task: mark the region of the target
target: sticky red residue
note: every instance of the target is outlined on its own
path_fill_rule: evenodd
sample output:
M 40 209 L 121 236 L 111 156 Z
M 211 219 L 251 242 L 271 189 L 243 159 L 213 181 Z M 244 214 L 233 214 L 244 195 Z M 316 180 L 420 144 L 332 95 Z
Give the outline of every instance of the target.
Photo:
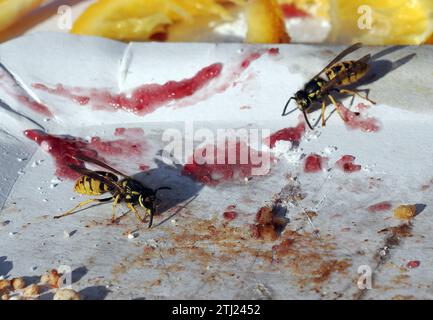
M 301 9 L 300 9 L 293 4 L 283 3 L 285 4 L 281 4 L 281 8 L 285 17 L 285 18 L 304 17 L 308 17 L 309 15 L 308 13 Z
M 279 52 L 279 48 L 274 48 L 276 47 L 268 49 L 268 51 L 269 55 L 274 56 L 275 56 L 279 55 L 280 51 Z
M 263 54 L 262 52 L 256 51 L 258 52 L 253 52 L 247 55 L 241 63 L 241 68 L 245 69 L 249 67 L 252 62 L 260 58 Z
M 367 105 L 363 103 L 359 103 L 356 107 L 356 108 L 358 111 L 362 111 L 366 110 L 370 108 L 370 105 Z
M 407 267 L 411 269 L 416 268 L 420 266 L 420 261 L 416 260 L 411 260 L 413 261 L 409 261 L 407 264 Z
M 132 141 L 127 139 L 122 139 L 109 141 L 105 141 L 98 137 L 92 137 L 89 144 L 91 148 L 99 153 L 110 155 L 128 155 L 132 157 L 134 156 L 143 154 L 142 145 L 136 141 Z
M 195 150 L 193 155 L 188 159 L 188 163 L 183 168 L 182 173 L 191 177 L 198 182 L 214 186 L 221 182 L 239 181 L 251 177 L 254 173 L 254 169 L 256 174 L 267 174 L 270 169 L 270 155 L 251 148 L 244 142 L 230 143 L 226 142 L 224 146 L 218 146 L 208 145 L 202 148 Z
M 219 76 L 223 68 L 222 63 L 215 63 L 202 69 L 192 77 L 179 81 L 169 81 L 164 84 L 149 84 L 143 85 L 133 90 L 130 97 L 125 94 L 114 94 L 107 90 L 101 89 L 92 89 L 66 88 L 59 84 L 54 88 L 50 88 L 42 84 L 33 84 L 34 88 L 56 95 L 62 96 L 71 100 L 81 105 L 85 105 L 91 102 L 95 109 L 110 111 L 124 110 L 139 115 L 144 115 L 153 112 L 159 107 L 170 102 L 190 96 L 207 85 L 211 81 Z
M 263 141 L 271 148 L 275 147 L 276 142 L 281 140 L 284 141 L 291 141 L 292 143 L 299 144 L 300 141 L 305 131 L 305 123 L 301 120 L 298 125 L 295 127 L 291 127 L 282 129 L 274 133 Z
M 392 204 L 391 203 L 387 201 L 384 201 L 370 206 L 368 207 L 368 211 L 371 212 L 386 211 L 391 209 L 392 208 Z
M 30 109 L 40 114 L 49 118 L 53 118 L 53 115 L 46 105 L 33 101 L 28 97 L 23 95 L 15 95 L 15 98 L 21 103 Z
M 365 132 L 375 132 L 379 131 L 380 127 L 377 119 L 372 117 L 366 118 L 357 112 L 353 112 L 339 103 L 337 104 L 337 108 L 345 120 L 346 126 L 352 129 L 359 129 Z
M 308 173 L 312 173 L 317 172 L 322 170 L 325 162 L 327 158 L 321 156 L 316 154 L 311 154 L 305 158 L 304 163 L 304 172 Z
M 223 213 L 223 217 L 227 220 L 230 221 L 234 220 L 237 216 L 237 212 L 233 211 L 226 211 Z
M 81 105 L 85 105 L 90 101 L 90 97 L 77 95 L 72 93 L 73 89 L 65 88 L 63 85 L 59 84 L 54 88 L 50 88 L 47 86 L 43 84 L 39 83 L 31 85 L 33 88 L 42 91 L 55 95 L 64 97 L 69 99 Z M 81 90 L 78 87 L 77 91 Z
M 361 170 L 361 165 L 354 164 L 353 162 L 355 159 L 355 157 L 351 155 L 344 155 L 336 162 L 337 166 L 345 172 L 349 173 L 354 172 Z
M 51 118 L 54 116 L 49 109 L 45 104 L 39 103 L 26 95 L 21 93 L 15 92 L 19 90 L 22 92 L 23 90 L 17 87 L 17 85 L 11 77 L 5 71 L 0 68 L 0 87 L 3 91 L 5 93 L 15 99 L 20 103 L 26 107 L 46 117 Z
M 120 127 L 115 129 L 114 135 L 117 136 L 139 137 L 144 135 L 144 130 L 141 128 L 124 128 Z
M 148 171 L 150 167 L 149 166 L 144 164 L 140 164 L 139 166 L 139 170 L 144 171 Z
M 56 175 L 62 178 L 71 179 L 75 179 L 80 175 L 67 165 L 72 164 L 79 166 L 83 165 L 82 161 L 76 159 L 75 157 L 81 154 L 95 158 L 104 162 L 108 162 L 105 158 L 112 156 L 119 158 L 127 157 L 128 159 L 134 157 L 140 157 L 146 149 L 146 145 L 144 141 L 136 141 L 129 139 L 122 139 L 109 141 L 105 141 L 98 137 L 91 137 L 90 142 L 80 138 L 70 136 L 52 135 L 39 130 L 27 130 L 23 132 L 25 136 L 39 144 L 43 150 L 52 156 L 56 165 Z

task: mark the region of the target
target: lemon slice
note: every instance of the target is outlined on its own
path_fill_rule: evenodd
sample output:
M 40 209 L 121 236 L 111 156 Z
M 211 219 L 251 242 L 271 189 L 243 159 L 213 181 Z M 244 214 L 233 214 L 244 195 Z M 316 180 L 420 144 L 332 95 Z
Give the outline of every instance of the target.
M 420 44 L 425 42 L 433 33 L 433 0 L 383 0 L 379 1 L 375 0 L 331 0 L 331 8 L 330 12 L 331 16 L 332 30 L 331 41 L 340 42 L 340 43 L 361 41 L 365 44 L 372 45 L 407 44 Z
M 18 19 L 25 15 L 32 10 L 39 6 L 45 0 L 0 0 L 0 31 L 4 30 L 13 24 L 18 21 Z
M 166 33 L 179 22 L 194 24 L 196 18 L 218 19 L 226 20 L 231 18 L 230 14 L 220 2 L 215 0 L 130 0 L 126 1 L 122 0 L 99 0 L 88 8 L 75 22 L 71 33 L 86 35 L 96 35 L 124 41 L 138 41 L 149 40 L 153 35 L 161 33 Z
M 246 37 L 246 42 L 251 43 L 286 43 L 290 42 L 290 38 L 286 31 L 283 15 L 281 8 L 277 1 L 273 0 L 250 0 L 246 6 L 246 17 L 248 29 Z

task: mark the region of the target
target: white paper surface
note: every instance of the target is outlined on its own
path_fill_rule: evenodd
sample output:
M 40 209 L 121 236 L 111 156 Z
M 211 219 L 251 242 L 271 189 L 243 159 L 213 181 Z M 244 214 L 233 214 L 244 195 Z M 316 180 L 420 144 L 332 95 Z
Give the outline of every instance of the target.
M 56 116 L 50 121 L 19 104 L 4 91 L 0 96 L 6 105 L 29 119 L 2 108 L 0 112 L 2 151 L 1 165 L 3 208 L 0 215 L 0 239 L 3 260 L 13 262 L 13 268 L 1 267 L 2 276 L 35 275 L 61 264 L 88 270 L 73 285 L 79 290 L 89 288 L 88 298 L 273 298 L 277 299 L 304 298 L 394 298 L 399 295 L 431 298 L 427 272 L 433 263 L 428 247 L 431 240 L 432 171 L 433 116 L 431 109 L 433 81 L 431 71 L 432 47 L 361 48 L 352 57 L 360 57 L 371 51 L 373 55 L 372 71 L 378 77 L 363 88 L 370 88 L 369 97 L 379 103 L 362 112 L 379 120 L 381 129 L 374 133 L 348 129 L 334 112 L 325 126 L 307 132 L 296 149 L 289 150 L 290 142 L 280 142 L 273 151 L 277 160 L 270 175 L 211 187 L 202 185 L 180 174 L 178 168 L 161 166 L 154 158 L 165 145 L 161 138 L 166 129 L 186 130 L 184 121 L 194 119 L 194 127 L 213 129 L 258 127 L 272 132 L 297 125 L 299 112 L 281 118 L 281 111 L 286 100 L 340 51 L 342 47 L 282 45 L 278 57 L 264 54 L 236 77 L 232 74 L 247 55 L 270 47 L 229 44 L 122 44 L 106 40 L 51 34 L 35 34 L 0 45 L 0 61 L 35 100 L 45 103 Z M 66 180 L 52 188 L 55 169 L 51 157 L 22 135 L 22 130 L 39 127 L 30 121 L 37 122 L 52 134 L 66 134 L 83 138 L 96 136 L 113 141 L 116 127 L 139 127 L 144 130 L 148 149 L 141 162 L 150 165 L 151 173 L 140 177 L 152 187 L 167 185 L 173 189 L 163 193 L 166 210 L 156 218 L 156 223 L 166 222 L 150 230 L 145 226 L 138 227 L 138 238 L 129 241 L 123 233 L 136 228 L 135 218 L 130 213 L 116 226 L 106 226 L 111 214 L 110 205 L 94 207 L 62 220 L 50 219 L 84 199 L 72 193 L 73 181 Z M 126 91 L 146 83 L 162 83 L 189 78 L 202 68 L 217 61 L 224 64 L 222 75 L 191 97 L 179 100 L 144 116 L 123 112 L 96 111 L 63 98 L 32 89 L 34 83 L 85 87 L 108 88 L 115 92 Z M 297 186 L 307 195 L 298 205 L 288 204 L 287 217 L 290 221 L 281 237 L 275 241 L 261 241 L 249 238 L 249 229 L 259 208 L 272 202 L 277 193 L 284 199 L 289 189 Z M 394 208 L 403 203 L 426 205 L 413 222 L 412 235 L 391 246 L 386 258 L 377 260 L 377 252 L 389 245 L 389 233 L 380 231 L 403 223 L 392 216 L 392 210 L 370 213 L 366 208 L 381 201 L 389 201 Z M 314 152 L 328 157 L 328 169 L 311 175 L 303 172 L 303 156 Z M 284 263 L 276 264 L 264 258 L 272 254 L 272 247 L 291 237 L 295 238 L 295 247 Z M 359 276 L 357 269 L 363 265 L 369 266 L 375 274 L 374 289 L 361 293 L 355 284 Z M 362 171 L 348 174 L 336 168 L 335 162 L 344 155 L 354 155 Z M 239 229 L 227 231 L 222 213 L 232 204 L 240 215 L 228 225 Z M 318 212 L 313 224 L 320 230 L 320 240 L 314 237 L 302 209 Z M 132 174 L 138 172 L 136 158 L 118 164 Z M 322 281 L 313 281 L 326 264 L 331 264 L 330 275 Z M 341 274 L 333 261 L 348 261 L 349 265 Z M 422 261 L 417 269 L 408 269 L 405 265 L 412 260 Z M 408 275 L 408 284 L 402 287 L 397 280 Z M 227 232 L 220 236 L 208 232 L 213 228 Z M 63 235 L 64 230 L 77 232 L 66 240 Z M 320 117 L 320 111 L 309 114 L 312 122 Z M 215 88 L 228 83 L 228 89 L 215 92 Z M 187 239 L 194 234 L 203 235 L 202 239 Z M 154 254 L 143 254 L 151 246 Z M 245 233 L 245 238 L 233 236 L 237 233 Z M 343 103 L 350 106 L 350 98 L 345 98 Z M 295 261 L 305 261 L 305 265 L 296 265 Z M 240 249 L 226 253 L 226 248 Z M 37 271 L 29 271 L 32 266 L 38 266 Z

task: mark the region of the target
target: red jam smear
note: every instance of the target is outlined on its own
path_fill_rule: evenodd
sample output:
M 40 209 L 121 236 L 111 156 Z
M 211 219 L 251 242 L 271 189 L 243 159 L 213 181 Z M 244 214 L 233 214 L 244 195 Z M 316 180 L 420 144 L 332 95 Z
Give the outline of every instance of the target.
M 390 210 L 392 208 L 392 204 L 391 203 L 387 201 L 383 201 L 383 202 L 378 203 L 370 206 L 367 208 L 369 212 L 373 212 L 386 211 Z
M 68 165 L 72 164 L 83 167 L 84 163 L 75 157 L 79 155 L 85 155 L 99 160 L 105 162 L 109 162 L 105 159 L 113 156 L 119 158 L 125 158 L 138 157 L 142 156 L 147 146 L 144 141 L 139 142 L 129 139 L 122 139 L 109 141 L 105 141 L 98 137 L 91 137 L 90 142 L 80 138 L 70 136 L 56 135 L 52 135 L 39 130 L 27 130 L 23 132 L 25 136 L 40 145 L 42 149 L 53 157 L 56 165 L 56 175 L 62 178 L 69 179 L 75 179 L 79 177 L 78 173 L 71 169 Z
M 261 52 L 257 51 L 257 52 L 250 53 L 241 63 L 241 68 L 244 69 L 248 68 L 251 64 L 252 62 L 260 58 L 263 54 L 263 52 Z
M 274 133 L 263 141 L 271 148 L 274 148 L 277 141 L 290 141 L 295 144 L 299 144 L 300 141 L 305 131 L 305 124 L 303 121 L 299 121 L 301 122 L 295 127 L 291 127 L 282 129 Z
M 23 95 L 15 95 L 15 98 L 21 103 L 25 106 L 34 111 L 44 116 L 49 118 L 53 118 L 53 115 L 46 105 L 33 101 L 28 97 Z
M 281 8 L 283 12 L 285 18 L 291 18 L 300 17 L 302 18 L 307 17 L 310 15 L 308 13 L 303 10 L 298 8 L 296 5 L 292 4 L 284 3 L 286 4 L 281 4 Z
M 420 261 L 416 260 L 411 260 L 413 261 L 409 261 L 407 264 L 407 267 L 411 269 L 416 268 L 420 266 Z
M 226 143 L 224 148 L 216 146 L 210 145 L 195 150 L 193 155 L 188 159 L 188 163 L 184 165 L 182 172 L 183 175 L 189 176 L 196 181 L 207 185 L 214 186 L 222 182 L 230 182 L 243 180 L 252 176 L 254 169 L 260 170 L 271 163 L 255 163 L 252 158 L 265 160 L 270 159 L 270 155 L 266 155 L 262 152 L 251 148 L 243 142 L 238 142 L 235 144 Z M 218 164 L 218 155 L 224 154 L 224 158 Z M 207 155 L 207 150 L 213 150 L 213 155 Z M 229 155 L 234 158 L 236 159 L 229 159 Z M 245 157 L 240 156 L 245 152 Z M 268 173 L 269 170 L 263 169 Z
M 133 90 L 130 97 L 125 94 L 112 94 L 110 91 L 101 89 L 90 89 L 86 95 L 79 95 L 74 92 L 78 91 L 80 93 L 86 89 L 72 88 L 66 88 L 59 84 L 54 88 L 50 88 L 43 84 L 33 84 L 34 88 L 56 95 L 65 97 L 81 105 L 87 105 L 90 101 L 96 109 L 110 111 L 124 110 L 139 115 L 145 115 L 155 111 L 159 107 L 170 102 L 191 96 L 221 74 L 223 67 L 222 63 L 215 63 L 202 69 L 192 77 L 179 81 L 169 81 L 164 84 L 149 84 L 143 85 Z
M 17 86 L 17 85 L 14 81 L 5 71 L 0 69 L 0 88 L 7 94 L 18 101 L 20 103 L 31 110 L 51 119 L 53 115 L 47 106 L 41 103 L 36 102 L 26 95 L 22 94 L 15 93 L 13 88 Z
M 224 219 L 228 220 L 226 221 L 231 221 L 235 219 L 237 216 L 238 215 L 237 212 L 233 211 L 225 211 L 223 214 Z
M 345 172 L 348 173 L 356 172 L 361 170 L 361 165 L 355 164 L 353 163 L 355 159 L 355 157 L 351 155 L 344 155 L 336 162 L 337 166 Z
M 114 135 L 117 136 L 137 137 L 145 136 L 144 135 L 144 130 L 141 128 L 126 128 L 120 127 L 115 129 Z
M 347 127 L 353 129 L 358 129 L 365 132 L 376 132 L 380 130 L 380 126 L 378 120 L 372 117 L 366 118 L 359 113 L 351 111 L 340 103 L 336 105 L 339 112 L 340 112 L 344 119 Z
M 321 156 L 316 154 L 311 154 L 305 158 L 304 163 L 304 172 L 307 173 L 313 173 L 318 172 L 322 170 L 324 166 L 324 164 L 327 158 Z
M 273 47 L 275 48 L 272 48 L 268 49 L 268 54 L 272 56 L 276 56 L 279 55 L 280 51 L 279 48 Z

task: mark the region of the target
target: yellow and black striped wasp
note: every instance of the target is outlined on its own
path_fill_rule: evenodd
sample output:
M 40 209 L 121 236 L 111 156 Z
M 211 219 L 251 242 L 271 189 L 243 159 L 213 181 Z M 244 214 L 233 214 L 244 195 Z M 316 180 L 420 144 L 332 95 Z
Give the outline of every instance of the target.
M 101 203 L 106 202 L 113 201 L 112 212 L 112 222 L 116 221 L 116 207 L 120 202 L 124 201 L 129 209 L 133 212 L 139 221 L 145 223 L 145 218 L 149 214 L 149 229 L 152 225 L 154 216 L 156 212 L 158 199 L 156 195 L 159 190 L 170 189 L 169 187 L 163 187 L 153 190 L 145 186 L 140 182 L 129 176 L 96 159 L 84 155 L 80 155 L 75 157 L 81 161 L 92 163 L 112 172 L 100 171 L 95 171 L 79 166 L 73 164 L 69 164 L 70 168 L 82 175 L 77 180 L 74 187 L 74 191 L 80 194 L 92 196 L 102 195 L 106 193 L 111 193 L 111 197 L 100 199 L 96 198 L 87 200 L 80 203 L 70 210 L 59 216 L 53 217 L 56 219 L 74 214 L 75 210 L 88 204 L 93 202 L 97 202 Z M 137 205 L 145 209 L 145 217 L 142 218 L 136 208 Z M 124 177 L 119 182 L 118 176 Z
M 334 105 L 341 118 L 345 121 L 338 108 L 335 100 L 331 94 L 332 90 L 344 94 L 356 95 L 374 104 L 376 103 L 365 97 L 361 96 L 358 91 L 341 88 L 358 82 L 367 72 L 369 68 L 369 62 L 371 58 L 370 54 L 363 57 L 358 60 L 345 61 L 339 62 L 345 56 L 360 48 L 363 44 L 359 43 L 355 43 L 343 51 L 338 55 L 323 69 L 308 82 L 305 84 L 304 88 L 296 92 L 294 96 L 289 99 L 286 104 L 283 111 L 282 116 L 287 115 L 286 111 L 292 99 L 296 101 L 298 107 L 302 112 L 308 126 L 313 129 L 308 119 L 307 114 L 308 109 L 316 102 L 322 104 L 322 126 L 325 126 L 325 105 L 324 98 L 328 98 Z M 320 76 L 324 71 L 328 79 L 326 80 Z

